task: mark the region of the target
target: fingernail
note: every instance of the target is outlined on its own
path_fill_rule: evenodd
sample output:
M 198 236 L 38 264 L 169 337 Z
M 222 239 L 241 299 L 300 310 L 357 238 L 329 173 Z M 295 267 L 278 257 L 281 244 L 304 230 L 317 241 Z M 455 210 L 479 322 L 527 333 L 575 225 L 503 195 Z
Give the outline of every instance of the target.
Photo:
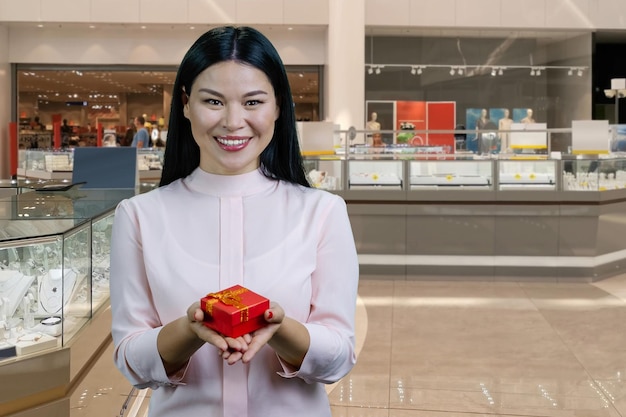
M 268 312 L 268 318 L 267 316 L 268 320 L 269 320 L 273 318 L 273 312 L 271 311 Z

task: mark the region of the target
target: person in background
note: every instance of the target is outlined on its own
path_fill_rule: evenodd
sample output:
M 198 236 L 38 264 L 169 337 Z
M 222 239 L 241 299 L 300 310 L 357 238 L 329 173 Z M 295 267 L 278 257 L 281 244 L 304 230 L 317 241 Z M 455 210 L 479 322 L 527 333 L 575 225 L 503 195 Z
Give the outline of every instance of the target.
M 134 123 L 136 130 L 131 146 L 139 148 L 148 148 L 150 140 L 150 136 L 148 131 L 145 127 L 145 119 L 143 116 L 139 116 L 134 119 Z
M 39 116 L 35 116 L 33 121 L 31 124 L 32 131 L 33 130 L 37 131 L 41 131 L 45 130 L 45 126 L 44 124 L 40 122 L 40 118 Z
M 181 61 L 174 86 L 160 188 L 122 201 L 116 211 L 112 235 L 110 280 L 114 361 L 126 378 L 137 388 L 151 388 L 150 417 L 207 416 L 234 417 L 331 417 L 330 404 L 324 385 L 335 382 L 349 372 L 356 362 L 354 324 L 358 278 L 358 261 L 346 205 L 339 196 L 309 186 L 298 143 L 292 95 L 283 63 L 269 39 L 250 27 L 218 27 L 204 34 L 194 43 Z M 227 337 L 203 325 L 204 313 L 199 307 L 200 298 L 238 284 L 271 300 L 261 318 L 265 327 L 237 338 Z
M 69 141 L 71 137 L 72 133 L 72 127 L 68 125 L 67 119 L 63 119 L 63 120 L 62 124 L 60 128 L 61 138 L 61 143 L 62 147 L 66 147 L 69 146 Z

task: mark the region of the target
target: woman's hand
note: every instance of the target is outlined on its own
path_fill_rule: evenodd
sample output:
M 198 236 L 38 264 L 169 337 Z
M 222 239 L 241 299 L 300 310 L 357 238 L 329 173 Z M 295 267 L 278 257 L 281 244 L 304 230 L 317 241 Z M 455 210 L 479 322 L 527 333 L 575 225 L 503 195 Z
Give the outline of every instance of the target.
M 187 311 L 187 316 L 190 328 L 196 335 L 200 339 L 213 345 L 218 348 L 218 354 L 231 365 L 240 360 L 249 347 L 248 345 L 252 339 L 250 335 L 246 335 L 235 338 L 226 337 L 207 327 L 203 323 L 205 314 L 200 307 L 200 303 L 196 302 L 189 307 Z
M 244 335 L 250 337 L 250 339 L 247 343 L 247 348 L 243 353 L 241 359 L 243 363 L 248 363 L 263 346 L 269 342 L 281 325 L 285 317 L 284 309 L 276 302 L 270 302 L 270 308 L 264 312 L 264 318 L 268 324 L 252 333 L 252 335 Z

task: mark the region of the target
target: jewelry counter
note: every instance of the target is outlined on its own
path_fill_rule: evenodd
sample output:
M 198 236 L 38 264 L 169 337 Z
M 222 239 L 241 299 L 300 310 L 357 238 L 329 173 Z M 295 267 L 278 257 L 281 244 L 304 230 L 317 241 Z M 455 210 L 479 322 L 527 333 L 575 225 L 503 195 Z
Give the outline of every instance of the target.
M 0 416 L 62 398 L 69 388 L 73 380 L 89 362 L 90 358 L 111 335 L 105 307 L 109 298 L 109 261 L 111 232 L 115 208 L 118 202 L 135 194 L 133 190 L 72 190 L 63 192 L 41 191 L 24 192 L 0 200 Z M 15 382 L 24 376 L 22 384 Z
M 392 279 L 435 279 L 442 276 L 468 279 L 596 280 L 619 273 L 626 267 L 626 242 L 620 237 L 626 234 L 626 156 L 619 154 L 590 157 L 563 155 L 563 159 L 549 159 L 544 155 L 514 155 L 508 158 L 446 155 L 377 154 L 370 155 L 354 154 L 306 158 L 305 164 L 310 176 L 323 178 L 322 187 L 343 197 L 347 203 L 360 261 L 362 278 Z M 391 186 L 386 182 L 390 175 L 397 175 L 399 181 Z M 370 182 L 365 186 L 354 181 L 355 175 Z M 336 184 L 328 188 L 323 184 Z
M 73 149 L 68 148 L 66 149 L 23 149 L 18 151 L 18 161 L 17 176 L 23 178 L 49 180 L 71 180 L 73 171 L 74 160 Z M 139 179 L 147 181 L 152 180 L 159 180 L 161 176 L 164 157 L 164 150 L 156 148 L 137 149 L 137 168 L 139 172 Z

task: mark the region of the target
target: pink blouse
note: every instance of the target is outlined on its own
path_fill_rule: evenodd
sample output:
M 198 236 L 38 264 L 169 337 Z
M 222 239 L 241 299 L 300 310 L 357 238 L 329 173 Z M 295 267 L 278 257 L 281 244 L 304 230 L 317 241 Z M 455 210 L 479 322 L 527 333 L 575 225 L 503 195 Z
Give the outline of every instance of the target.
M 335 382 L 349 372 L 355 363 L 354 317 L 358 280 L 358 263 L 354 241 L 344 201 L 336 195 L 266 178 L 259 170 L 234 177 L 215 175 L 196 169 L 189 177 L 122 202 L 117 207 L 112 238 L 111 265 L 111 302 L 113 318 L 112 333 L 115 346 L 114 363 L 136 387 L 156 389 L 151 395 L 150 416 L 299 417 L 330 416 L 329 402 L 323 384 Z M 186 368 L 173 377 L 167 377 L 157 349 L 157 335 L 162 326 L 185 315 L 188 307 L 202 296 L 238 284 L 281 304 L 287 315 L 305 324 L 310 336 L 310 347 L 299 370 L 289 369 L 267 344 L 247 366 L 239 362 L 229 367 L 219 356 L 214 346 L 206 344 L 193 355 Z

